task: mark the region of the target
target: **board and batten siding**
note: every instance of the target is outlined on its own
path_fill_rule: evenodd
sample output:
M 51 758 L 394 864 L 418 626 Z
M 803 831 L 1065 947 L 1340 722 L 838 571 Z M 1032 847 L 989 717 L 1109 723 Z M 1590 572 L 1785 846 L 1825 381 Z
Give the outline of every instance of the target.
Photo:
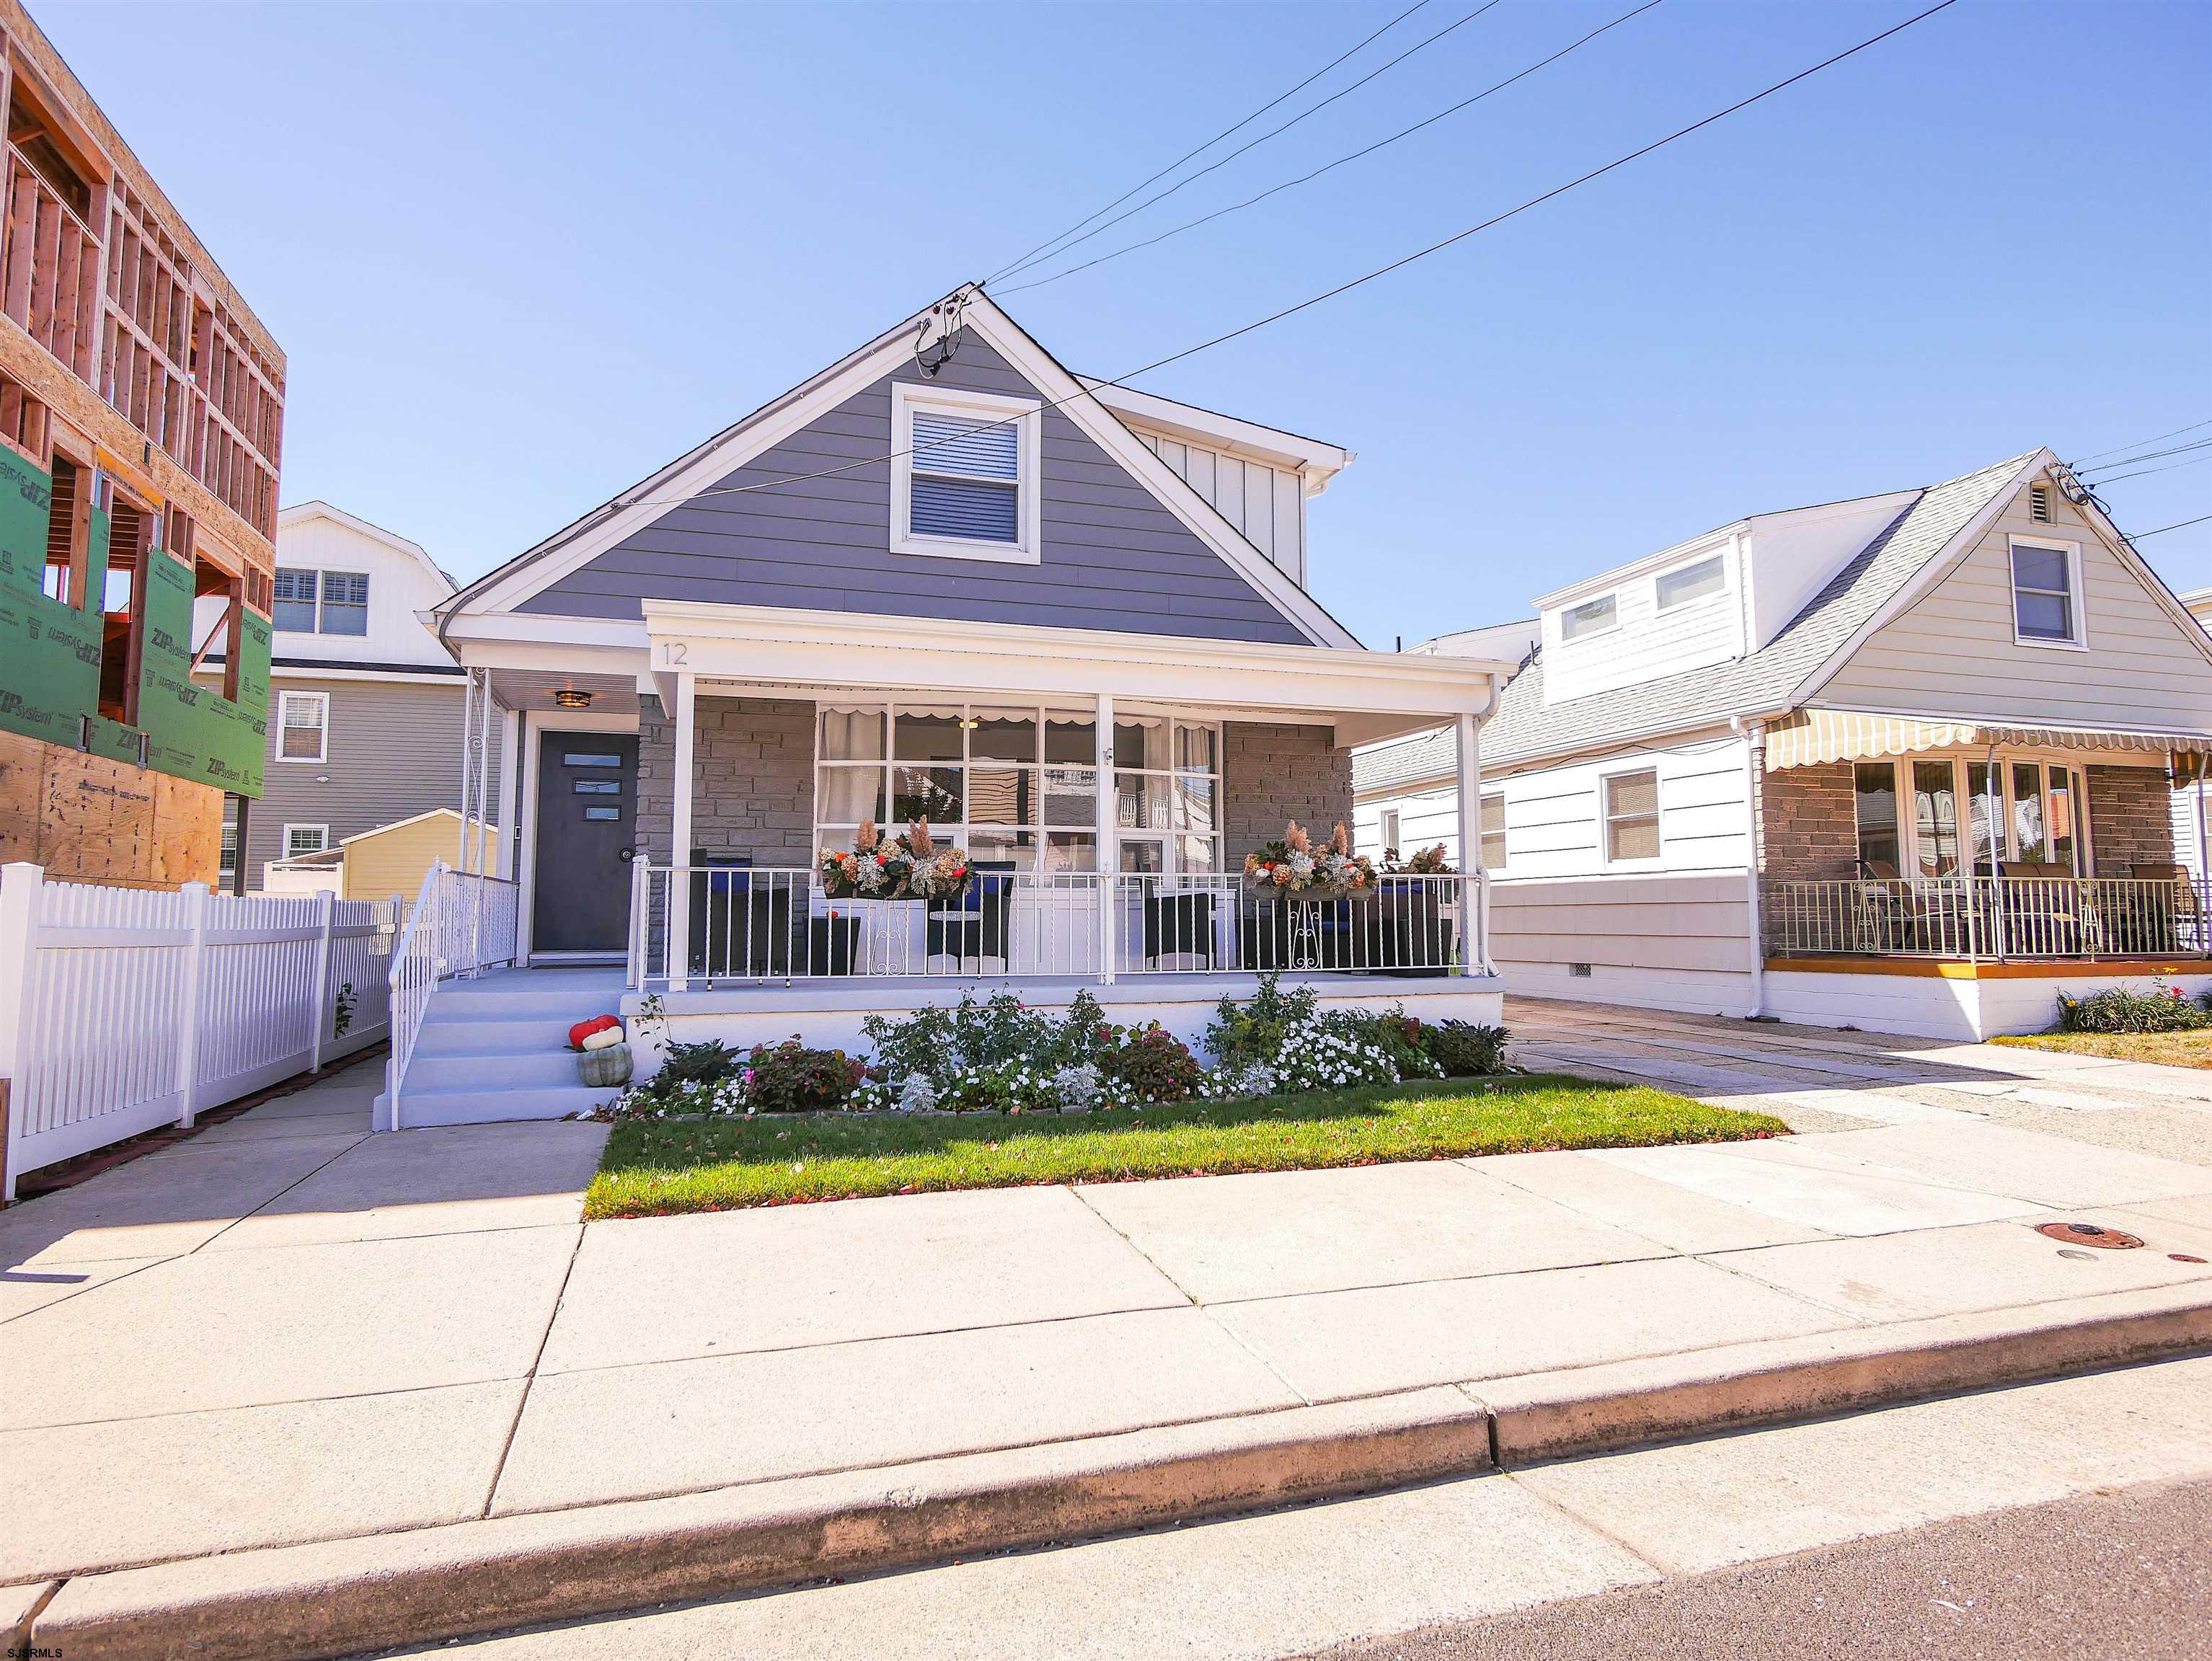
M 646 597 L 1282 643 L 1305 644 L 1306 633 L 1178 519 L 1150 490 L 1056 409 L 1042 413 L 1042 561 L 1034 566 L 894 553 L 890 549 L 892 480 L 890 463 L 892 383 L 1041 399 L 1036 389 L 971 330 L 933 381 L 909 367 L 881 379 L 523 603 L 522 611 L 596 617 L 636 617 Z M 714 495 L 712 489 L 774 482 L 856 463 L 853 471 L 743 494 Z
M 1833 708 L 1990 718 L 2106 727 L 2201 730 L 2212 726 L 2212 669 L 2201 633 L 2193 643 L 2185 626 L 2097 537 L 2071 504 L 2052 492 L 2056 524 L 2035 524 L 2024 487 L 1961 563 L 1909 609 L 1873 633 L 1813 701 Z M 2081 546 L 2087 651 L 2021 645 L 2014 642 L 2008 536 L 2061 540 Z
M 402 682 L 374 682 L 283 677 L 281 670 L 271 679 L 269 756 L 264 793 L 252 806 L 245 857 L 248 884 L 258 887 L 263 864 L 283 857 L 282 830 L 286 823 L 328 825 L 330 846 L 348 837 L 442 807 L 458 808 L 463 745 L 463 687 L 457 676 L 450 685 Z M 329 694 L 331 704 L 325 761 L 319 763 L 279 761 L 276 755 L 278 694 L 288 690 Z M 495 818 L 505 721 L 492 724 L 488 799 Z
M 1305 578 L 1304 482 L 1299 474 L 1132 426 L 1137 438 L 1227 520 L 1254 548 L 1303 586 Z

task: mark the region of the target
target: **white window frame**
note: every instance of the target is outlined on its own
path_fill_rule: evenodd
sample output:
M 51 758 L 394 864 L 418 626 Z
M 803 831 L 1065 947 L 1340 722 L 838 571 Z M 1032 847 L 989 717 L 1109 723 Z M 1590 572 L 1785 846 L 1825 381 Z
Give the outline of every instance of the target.
M 1663 796 L 1663 773 L 1655 761 L 1647 761 L 1609 769 L 1597 776 L 1596 791 L 1598 852 L 1601 866 L 1607 869 L 1649 870 L 1662 866 L 1665 859 Z M 1609 791 L 1613 780 L 1649 773 L 1653 778 L 1654 798 L 1653 817 L 1660 852 L 1650 857 L 1613 857 L 1611 852 Z
M 2081 543 L 2057 537 L 2007 535 L 2006 574 L 2011 599 L 2014 643 L 2033 648 L 2082 652 L 2089 650 Z M 2025 634 L 2020 626 L 2020 594 L 2014 561 L 2014 551 L 2021 546 L 2045 552 L 2060 552 L 2066 555 L 2072 634 L 2067 639 L 2051 639 Z
M 1727 600 L 1734 594 L 1735 584 L 1733 567 L 1725 551 L 1715 551 L 1675 564 L 1655 573 L 1651 579 L 1654 615 L 1667 615 Z M 1667 578 L 1709 564 L 1719 564 L 1723 579 L 1722 585 L 1711 593 L 1668 603 L 1662 597 L 1660 585 Z
M 1378 828 L 1382 847 L 1387 852 L 1404 852 L 1401 842 L 1402 827 L 1402 810 L 1395 807 L 1385 807 L 1378 810 Z
M 275 595 L 273 576 L 270 603 L 273 628 L 286 633 L 313 633 L 319 631 L 320 610 L 321 572 L 319 567 L 307 566 L 280 566 L 274 575 L 285 577 L 307 576 L 312 593 L 303 600 L 295 596 L 279 599 Z M 306 628 L 297 628 L 289 624 L 275 624 L 274 616 L 276 606 L 304 604 L 310 608 L 310 621 Z
M 289 690 L 279 691 L 273 760 L 281 762 L 304 765 L 322 765 L 328 761 L 331 706 L 329 693 Z M 318 750 L 313 756 L 295 756 L 284 755 L 284 738 L 289 709 L 295 701 L 313 701 L 320 706 L 321 718 L 315 727 L 319 736 Z
M 289 860 L 329 851 L 331 845 L 328 823 L 288 823 L 282 826 L 280 860 Z M 295 831 L 315 832 L 320 839 L 318 847 L 294 852 L 293 835 Z
M 893 480 L 890 550 L 896 554 L 1035 565 L 1041 563 L 1041 449 L 1042 406 L 1040 401 L 952 388 L 939 389 L 902 381 L 892 384 Z M 1018 541 L 1007 543 L 915 534 L 909 529 L 915 465 L 912 416 L 916 409 L 966 417 L 1013 421 L 1018 433 Z M 920 471 L 932 472 L 925 459 Z
M 1562 647 L 1574 646 L 1617 632 L 1622 627 L 1620 591 L 1615 590 L 1588 597 L 1558 608 L 1558 633 Z M 1612 621 L 1572 635 L 1567 633 L 1567 619 L 1570 613 L 1607 601 L 1613 603 Z

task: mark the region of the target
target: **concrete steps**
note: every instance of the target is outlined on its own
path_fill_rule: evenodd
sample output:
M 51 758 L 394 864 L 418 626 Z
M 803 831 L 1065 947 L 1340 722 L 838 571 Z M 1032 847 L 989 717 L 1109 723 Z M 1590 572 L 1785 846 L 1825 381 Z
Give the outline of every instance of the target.
M 512 970 L 442 984 L 430 1001 L 402 1085 L 399 1121 L 405 1128 L 514 1120 L 560 1118 L 601 1106 L 617 1093 L 578 1084 L 575 1054 L 566 1048 L 568 1029 L 578 1021 L 616 1010 L 624 987 L 622 970 L 589 967 Z M 375 1123 L 391 1126 L 389 1095 L 379 1095 Z

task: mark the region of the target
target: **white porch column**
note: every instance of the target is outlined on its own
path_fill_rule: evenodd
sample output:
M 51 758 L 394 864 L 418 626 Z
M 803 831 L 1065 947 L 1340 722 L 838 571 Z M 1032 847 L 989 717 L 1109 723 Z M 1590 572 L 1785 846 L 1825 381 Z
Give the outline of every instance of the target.
M 491 873 L 511 880 L 517 876 L 514 866 L 515 827 L 519 821 L 520 785 L 525 723 L 521 710 L 509 711 L 501 729 L 502 751 L 497 812 L 501 832 Z
M 1117 954 L 1116 928 L 1121 920 L 1118 890 L 1117 802 L 1113 768 L 1114 705 L 1111 695 L 1101 693 L 1096 696 L 1096 857 L 1098 874 L 1100 947 L 1099 971 L 1102 982 L 1113 983 Z
M 1455 776 L 1461 847 L 1461 906 L 1463 923 L 1462 975 L 1494 974 L 1488 950 L 1488 875 L 1481 862 L 1480 773 L 1477 718 L 1470 713 L 1461 713 L 1455 724 Z
M 688 986 L 690 876 L 688 867 L 693 834 L 695 721 L 695 681 L 688 671 L 676 676 L 674 753 L 673 757 L 672 844 L 666 900 L 668 983 L 671 992 L 683 992 Z
M 459 870 L 468 870 L 468 828 L 474 723 L 477 711 L 476 670 L 465 666 L 464 724 L 459 807 L 460 825 L 457 864 Z

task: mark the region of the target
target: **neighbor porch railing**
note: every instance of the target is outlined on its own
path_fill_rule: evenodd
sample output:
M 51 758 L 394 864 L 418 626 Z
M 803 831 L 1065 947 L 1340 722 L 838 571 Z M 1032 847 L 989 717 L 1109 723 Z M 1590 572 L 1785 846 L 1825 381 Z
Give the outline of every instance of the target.
M 1760 886 L 1765 947 L 1770 956 L 1865 955 L 1979 960 L 2212 956 L 2212 890 L 2203 879 L 1978 876 L 1765 882 Z
M 630 985 L 642 989 L 831 978 L 1035 977 L 1110 981 L 1121 976 L 1286 971 L 1412 974 L 1462 973 L 1482 957 L 1469 949 L 1472 881 L 1453 874 L 1382 877 L 1373 890 L 1345 897 L 1256 891 L 1234 876 L 978 872 L 957 899 L 882 900 L 829 897 L 809 869 L 655 865 L 635 862 L 629 957 Z M 671 950 L 679 926 L 689 943 L 683 953 Z
M 427 873 L 391 959 L 388 979 L 392 1046 L 387 1061 L 387 1112 L 380 1128 L 398 1129 L 404 1080 L 431 999 L 442 980 L 516 961 L 519 913 L 518 888 L 513 881 L 457 870 L 437 861 Z

